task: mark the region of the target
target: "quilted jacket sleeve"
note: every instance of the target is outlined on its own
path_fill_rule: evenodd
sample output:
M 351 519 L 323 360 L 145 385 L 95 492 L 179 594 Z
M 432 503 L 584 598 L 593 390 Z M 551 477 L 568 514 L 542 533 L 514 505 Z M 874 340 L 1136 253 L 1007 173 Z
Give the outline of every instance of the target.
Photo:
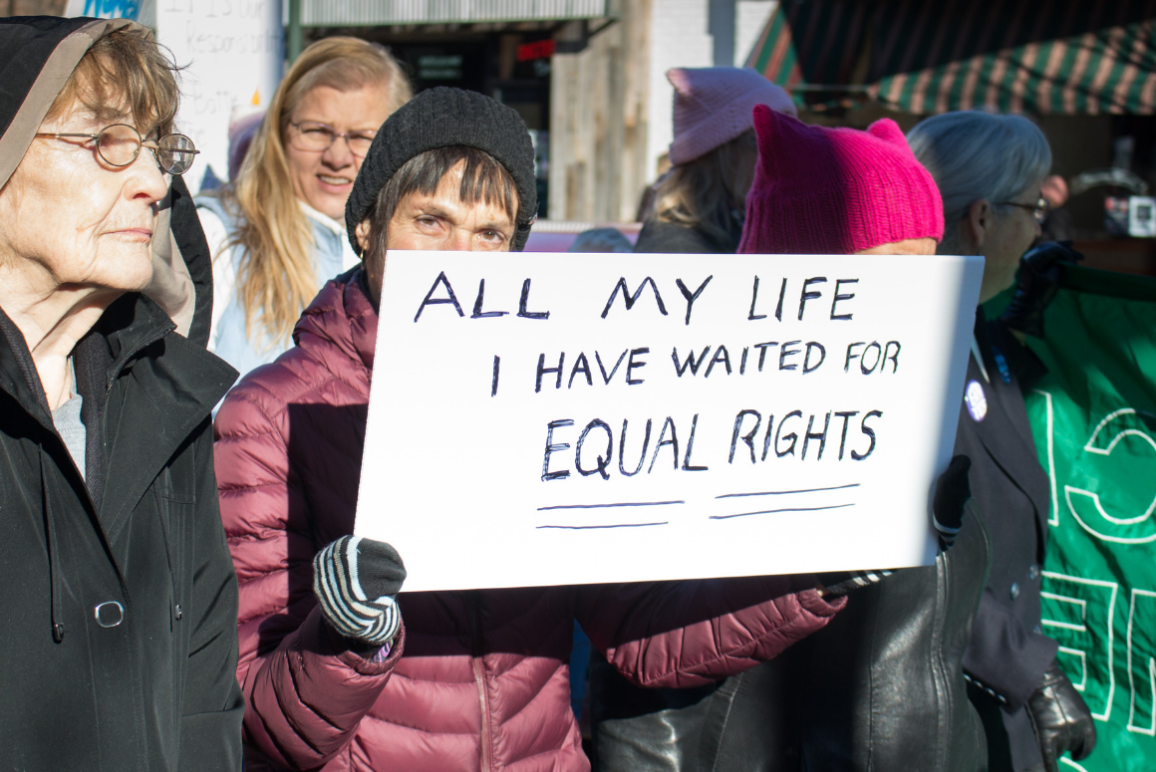
M 771 660 L 792 644 L 825 626 L 847 602 L 846 596 L 828 601 L 817 594 L 812 576 L 776 576 L 641 584 L 588 586 L 579 590 L 578 620 L 593 642 L 622 674 L 640 686 L 681 688 L 701 685 L 742 672 L 763 661 Z
M 284 384 L 264 382 L 286 376 L 279 362 L 256 371 L 228 395 L 216 419 L 215 463 L 224 525 L 239 584 L 239 658 L 237 675 L 245 699 L 244 736 L 247 760 L 260 754 L 278 765 L 306 769 L 322 766 L 342 751 L 353 738 L 361 721 L 384 687 L 404 647 L 404 630 L 395 640 L 388 657 L 377 664 L 345 649 L 324 624 L 312 592 L 312 559 L 316 551 L 309 507 L 289 460 L 287 408 L 273 394 L 285 392 Z

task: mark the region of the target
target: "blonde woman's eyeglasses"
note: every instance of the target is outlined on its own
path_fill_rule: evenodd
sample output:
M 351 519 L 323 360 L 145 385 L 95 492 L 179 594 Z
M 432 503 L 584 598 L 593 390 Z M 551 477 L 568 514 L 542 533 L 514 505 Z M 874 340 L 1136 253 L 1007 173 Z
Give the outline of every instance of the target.
M 290 126 L 295 130 L 294 145 L 300 149 L 315 152 L 323 152 L 329 149 L 335 143 L 337 139 L 344 138 L 351 153 L 359 158 L 364 158 L 368 151 L 375 136 L 375 132 L 363 131 L 337 132 L 334 128 L 322 123 L 312 122 L 304 122 L 298 123 L 290 122 Z

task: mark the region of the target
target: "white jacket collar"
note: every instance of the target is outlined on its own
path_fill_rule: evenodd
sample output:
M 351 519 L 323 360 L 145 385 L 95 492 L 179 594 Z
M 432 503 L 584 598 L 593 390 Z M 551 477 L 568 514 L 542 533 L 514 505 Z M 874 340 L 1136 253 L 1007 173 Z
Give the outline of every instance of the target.
M 322 225 L 336 234 L 344 238 L 346 234 L 346 229 L 344 225 L 313 208 L 305 202 L 298 198 L 299 205 L 306 216 Z

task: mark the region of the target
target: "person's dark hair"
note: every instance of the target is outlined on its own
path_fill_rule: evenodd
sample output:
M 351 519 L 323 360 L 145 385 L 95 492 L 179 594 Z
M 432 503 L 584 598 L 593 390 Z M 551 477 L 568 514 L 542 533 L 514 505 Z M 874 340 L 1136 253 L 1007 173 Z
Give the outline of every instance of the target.
M 579 233 L 566 251 L 572 253 L 633 253 L 633 243 L 618 229 L 611 227 L 589 229 Z
M 516 221 L 518 210 L 517 186 L 510 172 L 490 154 L 472 147 L 452 146 L 429 150 L 415 156 L 401 166 L 379 193 L 369 218 L 368 246 L 364 258 L 374 274 L 378 271 L 385 255 L 388 241 L 388 226 L 400 201 L 411 194 L 431 195 L 435 192 L 446 174 L 458 164 L 464 162 L 459 198 L 463 204 L 472 205 L 482 202 L 502 208 L 512 222 Z

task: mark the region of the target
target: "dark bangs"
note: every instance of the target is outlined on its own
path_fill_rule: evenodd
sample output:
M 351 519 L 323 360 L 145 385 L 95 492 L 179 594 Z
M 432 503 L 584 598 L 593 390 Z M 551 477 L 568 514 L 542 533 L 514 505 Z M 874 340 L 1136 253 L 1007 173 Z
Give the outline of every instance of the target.
M 464 162 L 459 198 L 462 203 L 470 206 L 481 203 L 501 208 L 512 222 L 516 222 L 518 211 L 516 186 L 512 177 L 502 164 L 487 152 L 471 147 L 453 146 L 429 150 L 407 161 L 393 176 L 380 192 L 370 218 L 369 241 L 371 246 L 369 258 L 384 255 L 387 242 L 387 229 L 399 202 L 408 195 L 417 194 L 428 196 L 434 194 L 445 175 L 460 163 Z

